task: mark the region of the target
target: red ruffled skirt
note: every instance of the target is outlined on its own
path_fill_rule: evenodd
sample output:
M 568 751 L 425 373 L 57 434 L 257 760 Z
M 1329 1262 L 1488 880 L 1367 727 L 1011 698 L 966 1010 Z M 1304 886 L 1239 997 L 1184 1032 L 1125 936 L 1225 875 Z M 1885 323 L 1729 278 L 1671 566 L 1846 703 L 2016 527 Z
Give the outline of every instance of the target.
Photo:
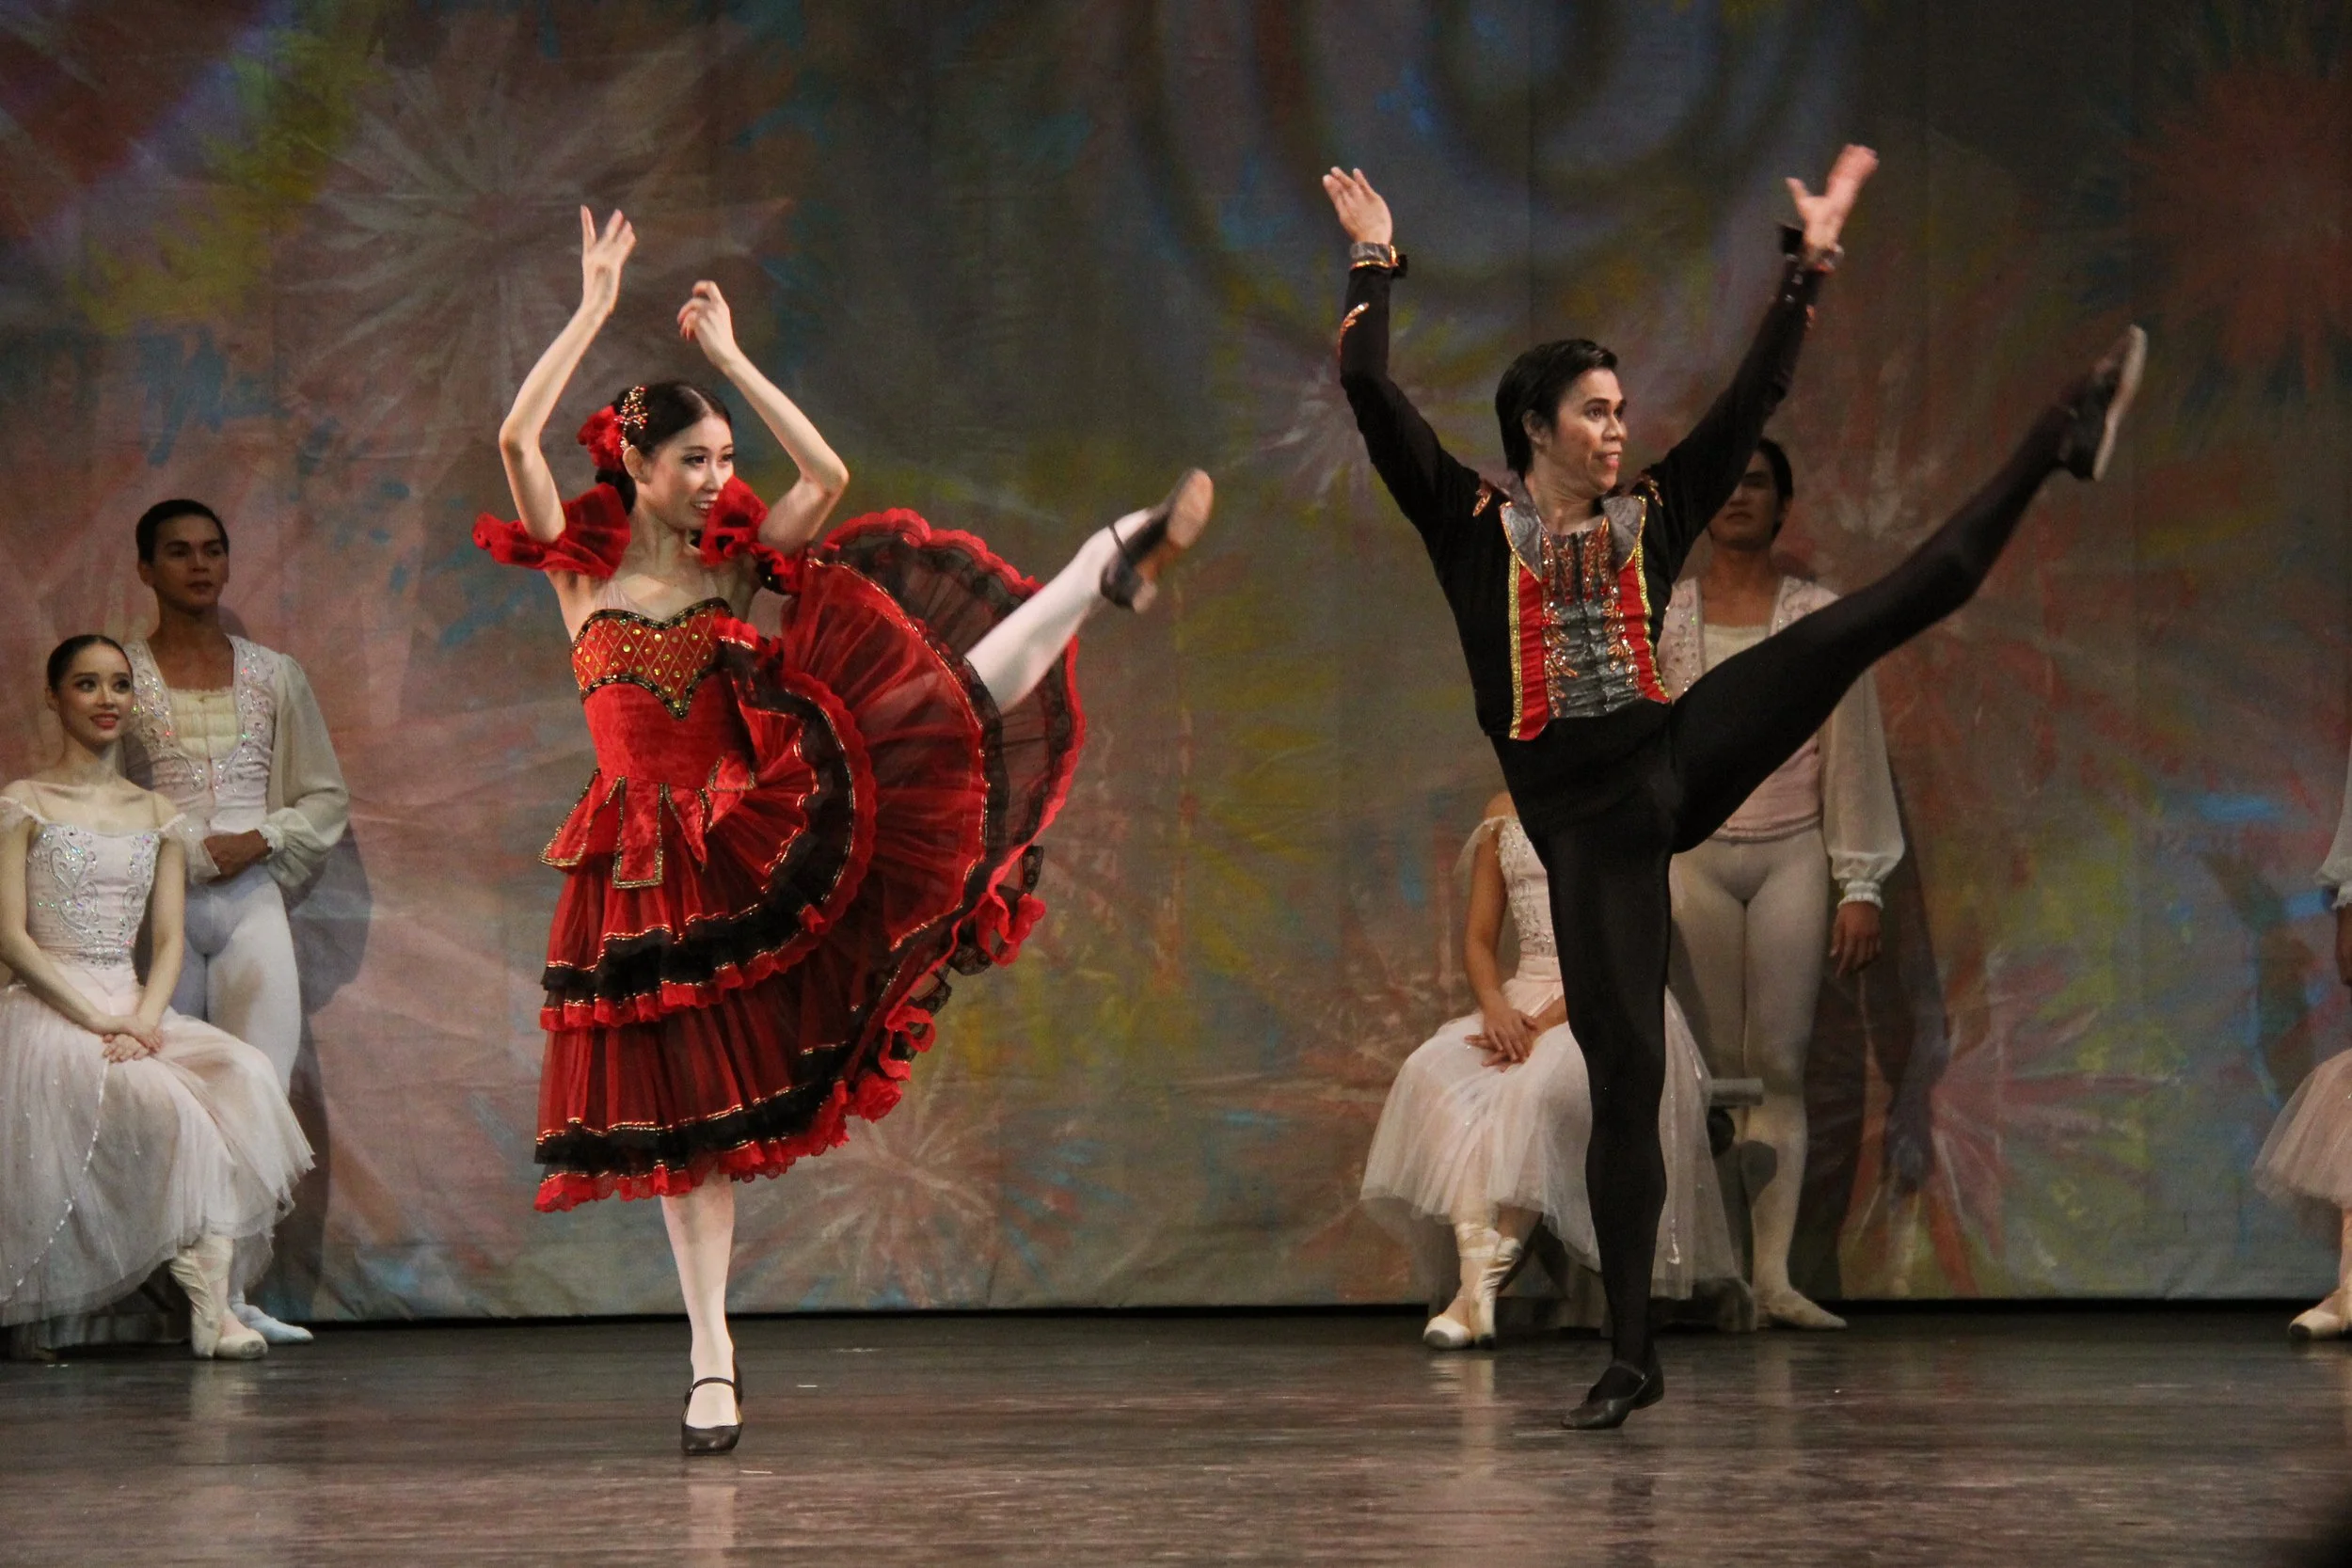
M 583 627 L 574 652 L 600 769 L 547 851 L 567 873 L 548 944 L 537 1207 L 559 1211 L 594 1198 L 683 1194 L 714 1173 L 748 1180 L 844 1142 L 850 1115 L 876 1120 L 896 1103 L 947 991 L 946 970 L 970 974 L 1011 959 L 1040 914 L 1037 839 L 1065 796 L 1084 732 L 1071 656 L 1012 710 L 1000 712 L 962 656 L 1036 588 L 971 535 L 932 530 L 912 512 L 852 520 L 803 560 L 776 639 L 763 639 L 713 602 L 664 622 L 606 610 Z

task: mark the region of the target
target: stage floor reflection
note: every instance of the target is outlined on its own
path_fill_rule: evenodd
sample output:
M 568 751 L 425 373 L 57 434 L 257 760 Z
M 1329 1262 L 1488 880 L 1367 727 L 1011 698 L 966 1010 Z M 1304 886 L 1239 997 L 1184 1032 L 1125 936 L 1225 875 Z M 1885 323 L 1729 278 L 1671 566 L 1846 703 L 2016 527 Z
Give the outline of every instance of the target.
M 9 1562 L 433 1563 L 782 1562 L 1924 1563 L 2277 1562 L 2352 1496 L 2352 1350 L 2288 1345 L 2283 1310 L 1861 1314 L 1846 1335 L 1674 1336 L 1665 1341 L 1669 1400 L 1613 1435 L 1566 1433 L 1558 1416 L 1601 1363 L 1593 1339 L 1523 1337 L 1496 1354 L 1432 1354 L 1415 1342 L 1418 1319 L 1388 1315 L 927 1317 L 744 1320 L 739 1326 L 749 1424 L 735 1456 L 688 1463 L 675 1448 L 686 1341 L 682 1323 L 339 1329 L 255 1365 L 201 1364 L 158 1349 L 0 1367 L 0 1557 Z

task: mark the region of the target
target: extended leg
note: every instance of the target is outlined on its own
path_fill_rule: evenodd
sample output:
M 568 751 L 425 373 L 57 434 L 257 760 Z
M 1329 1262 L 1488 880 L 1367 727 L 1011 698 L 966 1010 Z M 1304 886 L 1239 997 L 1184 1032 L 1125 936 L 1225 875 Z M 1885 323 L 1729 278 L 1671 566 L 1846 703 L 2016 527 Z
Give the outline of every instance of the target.
M 691 1334 L 691 1363 L 693 1378 L 736 1378 L 736 1355 L 725 1316 L 725 1296 L 731 1259 L 736 1207 L 733 1181 L 715 1173 L 701 1185 L 683 1196 L 664 1196 L 661 1203 Z M 730 1387 L 707 1383 L 694 1390 L 684 1417 L 687 1425 L 703 1429 L 739 1424 L 739 1404 Z
M 2043 414 L 2002 470 L 1906 560 L 1873 583 L 1811 614 L 1721 664 L 1698 680 L 1674 707 L 1675 753 L 1681 788 L 1676 847 L 1687 848 L 1704 840 L 1827 719 L 1847 689 L 1872 663 L 1963 605 L 1979 588 L 2042 483 L 2061 467 L 2090 479 L 2103 469 L 2118 424 L 2137 388 L 2145 340 L 2135 327 L 2063 401 Z
M 1213 504 L 1213 487 L 1207 474 L 1192 469 L 1158 506 L 1124 516 L 1089 538 L 1060 573 L 975 645 L 967 657 L 1000 709 L 1011 707 L 1027 695 L 1054 666 L 1086 621 L 1106 603 L 1121 603 L 1139 610 L 1150 602 L 1157 574 L 1200 535 Z

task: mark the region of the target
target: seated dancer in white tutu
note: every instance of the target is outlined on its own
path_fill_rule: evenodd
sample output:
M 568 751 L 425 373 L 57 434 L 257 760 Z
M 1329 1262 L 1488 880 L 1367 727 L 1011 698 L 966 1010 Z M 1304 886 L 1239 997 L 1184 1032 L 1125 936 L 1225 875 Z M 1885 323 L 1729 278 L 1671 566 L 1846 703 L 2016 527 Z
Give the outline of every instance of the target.
M 60 645 L 48 661 L 49 702 L 65 734 L 54 766 L 0 790 L 0 958 L 14 978 L 0 993 L 0 1325 L 94 1309 L 130 1291 L 164 1262 L 191 1298 L 191 1343 L 197 1356 L 247 1359 L 265 1354 L 265 1341 L 229 1310 L 232 1263 L 261 1263 L 267 1249 L 233 1243 L 264 1236 L 289 1207 L 293 1184 L 310 1164 L 310 1150 L 262 1053 L 217 1029 L 167 1009 L 183 953 L 184 850 L 171 802 L 119 778 L 105 757 L 133 711 L 133 675 L 122 648 L 105 637 L 79 636 Z M 151 926 L 151 962 L 143 984 L 134 969 L 133 948 L 144 918 Z
M 2344 1051 L 2315 1065 L 2284 1106 L 2256 1160 L 2253 1176 L 2259 1188 L 2283 1203 L 2334 1210 L 2340 1236 L 2337 1287 L 2328 1297 L 2292 1321 L 2289 1333 L 2296 1339 L 2343 1338 L 2352 1333 L 2352 1051 Z M 2319 882 L 2334 895 L 2336 963 L 2341 980 L 2352 987 L 2352 778 L 2348 778 L 2337 832 L 2319 872 Z
M 1584 1177 L 1592 1112 L 1584 1058 L 1567 1026 L 1546 875 L 1507 794 L 1494 798 L 1468 849 L 1473 863 L 1464 959 L 1481 1012 L 1453 1021 L 1406 1058 L 1391 1090 L 1368 1157 L 1361 1195 L 1370 1212 L 1411 1248 L 1418 1280 L 1433 1301 L 1451 1286 L 1454 1298 L 1424 1329 L 1424 1342 L 1443 1350 L 1492 1343 L 1497 1297 L 1522 1259 L 1537 1222 L 1546 1223 L 1576 1263 L 1597 1270 L 1598 1252 Z M 1671 996 L 1664 998 L 1667 1072 L 1659 1116 L 1668 1180 L 1653 1269 L 1654 1294 L 1687 1298 L 1702 1281 L 1737 1279 L 1742 1273 L 1727 1227 L 1706 1127 L 1708 1076 L 1688 1024 Z M 1502 978 L 1497 950 L 1506 903 L 1518 938 L 1518 968 Z

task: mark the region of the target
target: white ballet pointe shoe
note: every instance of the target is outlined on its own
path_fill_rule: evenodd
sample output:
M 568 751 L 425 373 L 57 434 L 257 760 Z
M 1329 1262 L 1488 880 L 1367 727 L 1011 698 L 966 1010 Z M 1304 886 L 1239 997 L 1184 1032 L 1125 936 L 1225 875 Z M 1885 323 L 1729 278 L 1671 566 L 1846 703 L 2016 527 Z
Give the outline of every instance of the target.
M 2300 1341 L 2345 1338 L 2348 1329 L 2352 1329 L 2352 1313 L 2347 1313 L 2345 1292 L 2340 1290 L 2293 1320 L 2289 1329 L 2291 1338 Z
M 231 1314 L 246 1327 L 257 1333 L 271 1346 L 312 1343 L 315 1336 L 306 1327 L 282 1322 L 243 1300 L 236 1300 L 231 1303 Z
M 1491 1313 L 1487 1313 L 1483 1339 L 1479 1323 L 1478 1291 L 1501 1239 L 1492 1227 L 1473 1222 L 1460 1222 L 1454 1226 L 1459 1260 L 1461 1288 L 1453 1304 L 1425 1325 L 1422 1339 L 1432 1349 L 1459 1350 L 1492 1341 Z M 1466 1322 L 1457 1312 L 1465 1312 L 1470 1321 Z
M 1429 1319 L 1422 1338 L 1425 1346 L 1438 1351 L 1460 1351 L 1472 1348 L 1476 1341 L 1471 1329 L 1453 1318 L 1448 1311 Z
M 1774 1326 L 1820 1331 L 1842 1330 L 1848 1326 L 1846 1320 L 1823 1308 L 1792 1288 L 1785 1287 L 1774 1291 L 1757 1291 L 1755 1294 L 1756 1309 L 1760 1320 Z
M 1495 1237 L 1495 1246 L 1489 1260 L 1480 1274 L 1474 1304 L 1474 1328 L 1479 1345 L 1491 1346 L 1497 1338 L 1496 1316 L 1498 1298 L 1525 1257 L 1525 1243 L 1520 1239 L 1491 1232 Z
M 190 1298 L 190 1351 L 199 1358 L 250 1360 L 266 1354 L 268 1344 L 261 1336 L 238 1321 L 229 1307 L 228 1278 L 233 1248 L 228 1238 L 205 1237 L 173 1256 L 168 1270 Z

